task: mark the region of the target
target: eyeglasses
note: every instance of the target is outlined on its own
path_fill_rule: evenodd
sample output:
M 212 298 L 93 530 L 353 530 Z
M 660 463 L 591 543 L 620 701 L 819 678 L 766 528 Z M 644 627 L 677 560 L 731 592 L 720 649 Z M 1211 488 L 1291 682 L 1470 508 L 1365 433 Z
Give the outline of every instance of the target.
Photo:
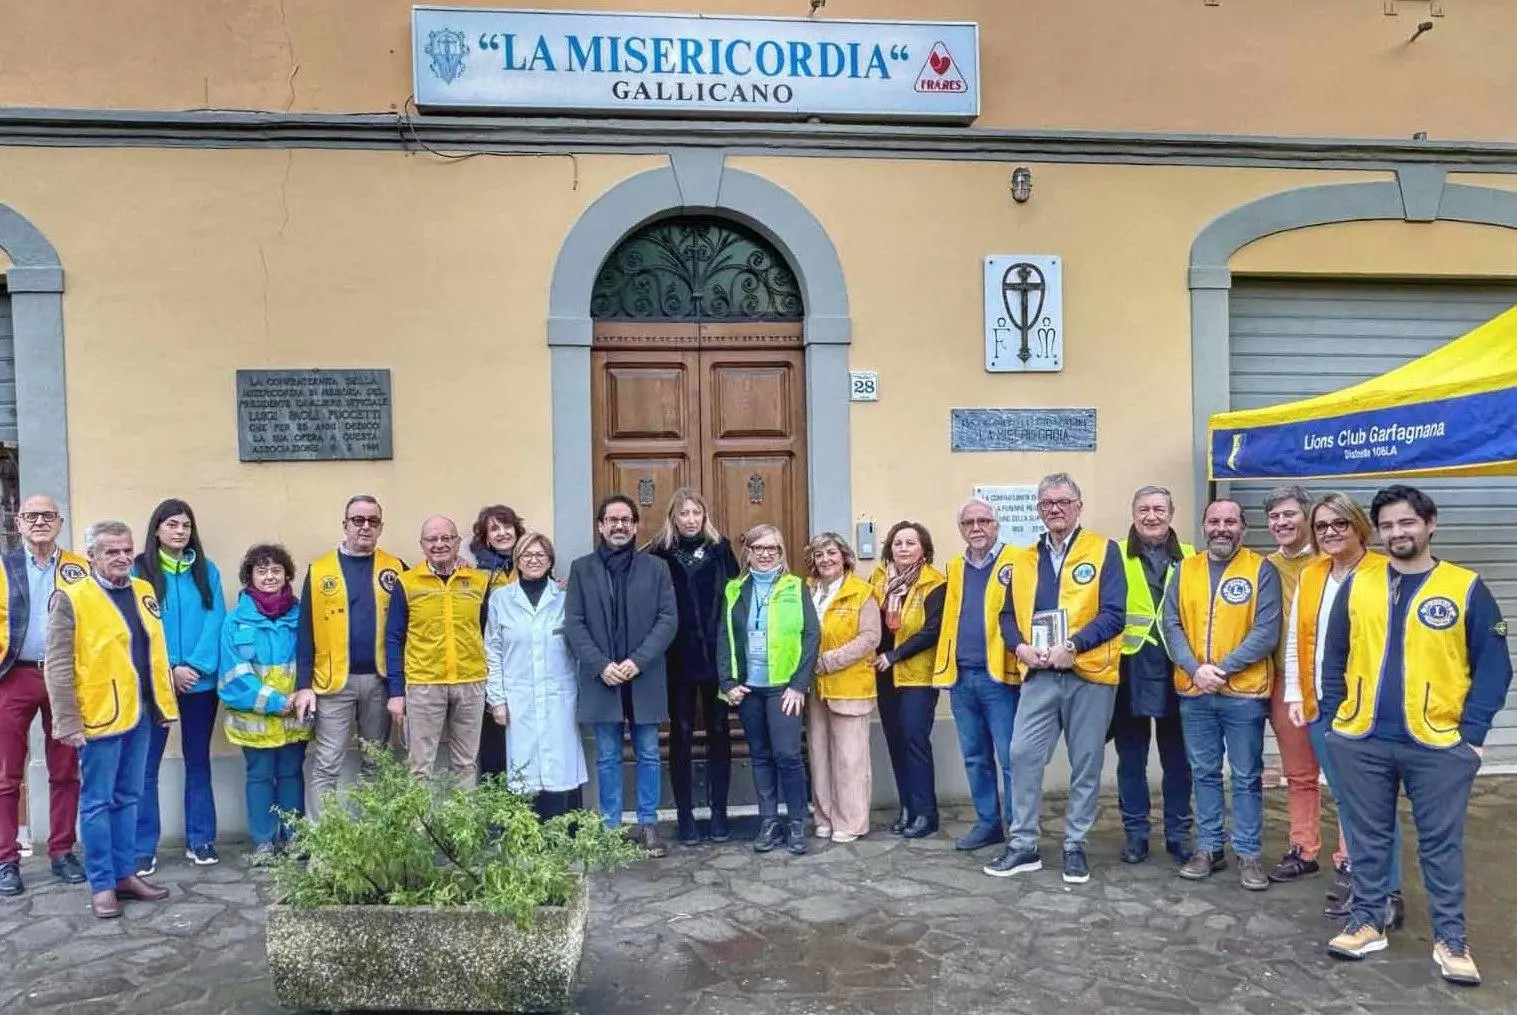
M 459 541 L 460 537 L 452 535 L 439 535 L 441 536 L 424 537 L 420 540 L 424 544 L 430 545 L 445 544 L 451 544 Z
M 624 526 L 629 527 L 633 526 L 637 523 L 630 516 L 608 516 L 602 519 L 604 525 L 613 527 Z
M 1040 510 L 1066 510 L 1070 507 L 1078 502 L 1076 499 L 1043 499 L 1038 502 L 1038 506 Z
M 772 544 L 756 544 L 748 547 L 750 552 L 756 555 L 778 554 L 780 551 L 780 546 Z
M 522 563 L 530 561 L 535 562 L 545 562 L 549 559 L 546 553 L 539 551 L 531 551 L 518 556 L 517 560 Z
M 34 511 L 32 512 L 22 512 L 20 515 L 21 520 L 29 524 L 47 523 L 50 524 L 59 520 L 60 516 L 58 512 L 50 511 Z
M 965 529 L 988 528 L 996 524 L 996 519 L 978 518 L 963 519 L 959 523 L 960 527 Z
M 377 516 L 349 516 L 346 520 L 348 524 L 352 525 L 356 528 L 368 528 L 379 529 L 383 523 L 381 518 Z
M 1352 527 L 1351 522 L 1347 519 L 1338 518 L 1327 521 L 1318 521 L 1313 523 L 1313 531 L 1318 534 L 1325 534 L 1330 531 L 1334 533 L 1341 534 L 1348 532 Z

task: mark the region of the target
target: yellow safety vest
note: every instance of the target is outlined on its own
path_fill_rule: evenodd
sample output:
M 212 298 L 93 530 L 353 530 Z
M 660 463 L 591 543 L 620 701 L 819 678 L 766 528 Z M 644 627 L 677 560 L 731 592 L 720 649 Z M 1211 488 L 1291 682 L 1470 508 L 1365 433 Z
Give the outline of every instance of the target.
M 123 734 L 135 728 L 142 719 L 141 683 L 132 657 L 131 634 L 127 621 L 98 580 L 87 574 L 62 584 L 61 593 L 69 598 L 75 618 L 74 661 L 75 690 L 87 741 Z M 149 638 L 150 682 L 158 712 L 167 720 L 178 719 L 177 701 L 172 683 L 160 607 L 150 583 L 140 578 L 130 579 L 140 621 Z
M 349 640 L 348 595 L 339 557 L 339 551 L 333 551 L 312 562 L 310 574 L 310 595 L 302 607 L 309 610 L 312 627 L 314 655 L 312 689 L 321 696 L 343 691 L 349 676 Z M 375 658 L 378 675 L 385 676 L 385 629 L 390 597 L 405 566 L 398 558 L 382 550 L 373 553 L 373 593 L 375 601 Z
M 11 612 L 11 600 L 10 577 L 5 567 L 0 566 L 0 672 L 5 672 L 14 662 L 21 645 L 19 626 L 26 615 Z M 66 583 L 79 580 L 89 573 L 89 564 L 86 558 L 67 550 L 59 549 L 54 578 L 54 589 L 62 589 Z M 23 565 L 30 567 L 30 556 L 23 556 Z
M 1123 548 L 1124 565 L 1127 581 L 1127 608 L 1122 651 L 1122 655 L 1135 655 L 1144 645 L 1163 646 L 1158 630 L 1159 608 L 1154 601 L 1141 555 L 1131 556 Z M 1180 547 L 1183 559 L 1194 556 L 1196 551 L 1193 545 L 1181 542 Z M 1165 578 L 1165 585 L 1173 568 L 1172 564 Z
M 1316 663 L 1317 635 L 1326 586 L 1332 567 L 1332 558 L 1324 555 L 1313 560 L 1300 574 L 1295 595 L 1297 664 L 1297 672 L 1293 674 L 1282 674 L 1282 679 L 1296 679 L 1301 690 L 1304 716 L 1309 723 L 1318 719 L 1318 701 L 1316 691 Z M 1355 574 L 1368 567 L 1384 565 L 1389 561 L 1384 555 L 1371 551 L 1363 556 L 1355 567 Z
M 870 584 L 851 574 L 846 577 L 820 619 L 820 653 L 839 649 L 859 635 L 859 614 L 875 596 Z M 818 673 L 815 684 L 819 698 L 835 700 L 874 700 L 877 695 L 874 655 L 870 655 L 834 673 Z
M 488 594 L 488 573 L 462 564 L 445 580 L 434 574 L 423 562 L 401 574 L 400 584 L 408 612 L 408 625 L 404 655 L 404 677 L 407 684 L 454 684 L 481 681 L 487 677 L 481 618 L 482 608 Z
M 1179 581 L 1178 604 L 1181 624 L 1192 652 L 1200 663 L 1216 664 L 1242 645 L 1253 625 L 1257 608 L 1260 574 L 1265 562 L 1260 554 L 1242 547 L 1228 564 L 1214 593 L 1210 586 L 1210 558 L 1206 555 L 1192 556 L 1183 561 L 1171 579 Z M 1242 698 L 1266 698 L 1270 696 L 1274 671 L 1274 660 L 1272 654 L 1230 676 L 1219 694 Z M 1175 688 L 1181 696 L 1196 696 L 1202 693 L 1182 667 L 1175 666 L 1173 672 Z
M 1100 578 L 1111 541 L 1082 528 L 1076 535 L 1065 556 L 1059 576 L 1059 607 L 1066 611 L 1068 630 L 1071 637 L 1096 619 L 1100 611 L 1101 583 Z M 1030 642 L 1031 623 L 1037 594 L 1040 543 L 1035 543 L 1018 551 L 1013 563 L 1012 588 L 1015 615 L 1022 640 Z M 1120 633 L 1108 641 L 1076 655 L 1074 673 L 1087 681 L 1105 685 L 1116 685 L 1119 681 L 1119 665 L 1122 637 Z M 1023 676 L 1019 663 L 1017 683 Z
M 1433 748 L 1449 748 L 1462 742 L 1459 728 L 1472 679 L 1465 632 L 1469 598 L 1478 575 L 1471 571 L 1440 560 L 1408 605 L 1402 651 L 1405 718 L 1409 734 L 1418 742 Z M 1345 675 L 1348 694 L 1334 719 L 1333 730 L 1344 737 L 1358 739 L 1371 735 L 1384 671 L 1390 612 L 1389 564 L 1357 571 L 1349 589 L 1350 643 Z
M 926 624 L 925 599 L 929 593 L 946 583 L 946 577 L 929 564 L 924 564 L 915 585 L 908 591 L 902 606 L 900 629 L 894 632 L 894 645 L 899 646 L 921 630 Z M 893 683 L 895 687 L 933 687 L 935 653 L 924 651 L 892 666 Z M 886 565 L 878 565 L 870 578 L 876 599 L 880 602 L 883 614 L 888 577 Z
M 984 596 L 984 627 L 986 634 L 987 670 L 995 681 L 1008 684 L 1017 683 L 1016 657 L 1006 650 L 999 619 L 1012 578 L 1013 562 L 1019 551 L 1017 547 L 1003 546 L 993 563 Z M 957 637 L 963 601 L 964 575 L 968 565 L 962 553 L 949 561 L 947 573 L 947 586 L 942 631 L 937 648 L 933 677 L 933 687 L 953 687 L 957 680 Z

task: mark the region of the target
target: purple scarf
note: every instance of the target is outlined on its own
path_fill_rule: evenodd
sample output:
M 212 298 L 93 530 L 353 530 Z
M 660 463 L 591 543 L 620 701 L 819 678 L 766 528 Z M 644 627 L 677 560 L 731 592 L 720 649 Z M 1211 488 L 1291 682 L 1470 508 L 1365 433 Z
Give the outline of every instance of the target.
M 267 593 L 250 586 L 245 591 L 262 615 L 271 619 L 276 619 L 287 613 L 297 602 L 291 586 L 287 583 L 278 593 Z

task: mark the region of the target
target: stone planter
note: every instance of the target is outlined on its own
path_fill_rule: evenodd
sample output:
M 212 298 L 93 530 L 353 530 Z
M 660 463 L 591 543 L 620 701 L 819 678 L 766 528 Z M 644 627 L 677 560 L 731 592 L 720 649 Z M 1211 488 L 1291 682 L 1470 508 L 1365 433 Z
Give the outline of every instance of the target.
M 522 932 L 511 919 L 476 909 L 372 906 L 341 906 L 301 909 L 280 905 L 270 906 L 266 937 L 268 959 L 280 1004 L 290 1008 L 321 1011 L 370 1010 L 557 1012 L 570 1007 L 574 980 L 584 944 L 588 912 L 588 889 L 584 882 L 566 906 L 538 908 L 533 929 Z

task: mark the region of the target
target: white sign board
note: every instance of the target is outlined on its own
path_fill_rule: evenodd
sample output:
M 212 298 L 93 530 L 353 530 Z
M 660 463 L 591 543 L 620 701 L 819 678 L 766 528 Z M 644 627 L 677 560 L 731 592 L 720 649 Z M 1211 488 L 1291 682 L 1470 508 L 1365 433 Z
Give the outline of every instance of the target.
M 876 371 L 850 371 L 850 400 L 857 402 L 878 402 L 878 375 Z
M 985 259 L 984 282 L 985 312 L 985 369 L 990 372 L 1055 372 L 1064 369 L 1063 344 L 1064 339 L 1062 265 L 1060 257 L 1049 255 L 992 255 Z
M 985 500 L 992 505 L 1000 524 L 1000 540 L 1010 546 L 1022 547 L 1034 543 L 1046 530 L 1037 513 L 1037 488 L 1035 484 L 1030 485 L 976 486 L 972 495 Z
M 821 117 L 852 120 L 969 122 L 979 114 L 978 25 L 964 22 L 859 21 L 828 18 L 718 17 L 415 6 L 412 10 L 413 91 L 420 109 L 635 115 L 685 115 L 729 119 Z

